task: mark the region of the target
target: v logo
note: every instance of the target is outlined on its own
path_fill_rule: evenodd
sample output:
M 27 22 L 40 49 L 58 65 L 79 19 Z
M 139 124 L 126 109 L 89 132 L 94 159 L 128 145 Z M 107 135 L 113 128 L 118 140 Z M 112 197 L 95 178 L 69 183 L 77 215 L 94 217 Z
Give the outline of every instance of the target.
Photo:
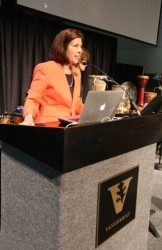
M 107 189 L 111 192 L 111 194 L 112 198 L 116 214 L 120 213 L 122 211 L 125 201 L 128 190 L 129 185 L 131 180 L 133 177 L 130 177 L 126 179 L 119 183 L 118 183 L 115 185 Z

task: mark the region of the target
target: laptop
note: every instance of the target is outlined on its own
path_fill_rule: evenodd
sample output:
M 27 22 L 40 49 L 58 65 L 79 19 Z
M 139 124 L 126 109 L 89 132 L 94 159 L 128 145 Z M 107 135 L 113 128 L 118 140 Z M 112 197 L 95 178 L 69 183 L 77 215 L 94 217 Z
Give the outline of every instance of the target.
M 146 115 L 156 113 L 162 113 L 162 97 L 161 95 L 157 95 L 152 101 L 151 99 L 151 103 L 150 101 L 143 109 L 142 108 L 141 115 Z
M 58 118 L 60 122 L 66 125 L 69 124 L 74 125 L 79 124 L 83 124 L 103 122 L 108 121 L 113 119 L 117 110 L 119 104 L 123 96 L 124 92 L 123 90 L 119 91 L 89 91 L 86 98 L 82 112 L 79 116 L 71 117 L 73 116 L 67 117 L 62 117 Z

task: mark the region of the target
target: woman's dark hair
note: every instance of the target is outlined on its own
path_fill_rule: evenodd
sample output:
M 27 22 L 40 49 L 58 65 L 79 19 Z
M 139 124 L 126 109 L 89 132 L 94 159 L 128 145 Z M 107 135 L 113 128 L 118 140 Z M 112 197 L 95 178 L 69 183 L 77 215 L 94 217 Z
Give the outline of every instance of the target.
M 69 62 L 69 60 L 66 55 L 66 50 L 69 44 L 73 39 L 77 38 L 81 38 L 83 44 L 84 38 L 84 37 L 80 30 L 72 29 L 65 29 L 58 33 L 54 39 L 54 40 L 51 47 L 50 55 L 53 60 L 62 64 L 68 64 Z

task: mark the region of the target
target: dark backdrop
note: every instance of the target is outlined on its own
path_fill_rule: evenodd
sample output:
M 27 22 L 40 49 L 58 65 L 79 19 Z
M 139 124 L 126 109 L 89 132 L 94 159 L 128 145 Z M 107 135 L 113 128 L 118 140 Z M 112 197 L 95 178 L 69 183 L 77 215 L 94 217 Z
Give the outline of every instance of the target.
M 136 87 L 138 87 L 137 84 L 137 75 L 142 75 L 143 73 L 143 66 L 133 65 L 127 64 L 117 63 L 116 71 L 117 75 L 116 78 L 118 83 L 121 84 L 127 81 L 129 81 L 133 83 Z
M 29 87 L 31 82 L 33 69 L 37 63 L 49 60 L 49 53 L 53 38 L 59 31 L 65 28 L 73 28 L 64 24 L 64 22 L 53 20 L 51 16 L 48 18 L 25 12 L 17 13 L 3 9 L 0 9 L 0 115 L 6 111 L 11 112 L 15 110 L 17 106 L 24 104 L 25 94 Z M 82 30 L 85 37 L 85 47 L 89 50 L 91 58 L 91 63 L 96 65 L 108 74 L 114 77 L 116 68 L 117 39 L 101 34 L 96 33 L 92 31 Z M 89 74 L 102 74 L 96 68 L 89 66 L 83 74 L 83 99 L 85 99 L 88 88 L 87 80 Z

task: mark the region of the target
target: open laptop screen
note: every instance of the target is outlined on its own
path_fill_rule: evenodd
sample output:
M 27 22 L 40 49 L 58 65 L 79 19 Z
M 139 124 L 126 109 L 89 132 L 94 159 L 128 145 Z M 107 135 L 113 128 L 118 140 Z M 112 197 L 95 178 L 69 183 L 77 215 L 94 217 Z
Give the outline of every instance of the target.
M 85 102 L 84 107 L 80 116 L 81 117 L 74 117 L 74 120 L 72 119 L 73 117 L 60 117 L 59 120 L 60 122 L 68 124 L 68 123 L 85 124 L 90 123 L 103 122 L 105 118 L 105 120 L 110 120 L 114 117 L 117 110 L 118 105 L 121 100 L 123 96 L 124 92 L 123 90 L 119 91 L 89 91 L 86 98 Z M 78 121 L 75 120 L 78 119 Z

